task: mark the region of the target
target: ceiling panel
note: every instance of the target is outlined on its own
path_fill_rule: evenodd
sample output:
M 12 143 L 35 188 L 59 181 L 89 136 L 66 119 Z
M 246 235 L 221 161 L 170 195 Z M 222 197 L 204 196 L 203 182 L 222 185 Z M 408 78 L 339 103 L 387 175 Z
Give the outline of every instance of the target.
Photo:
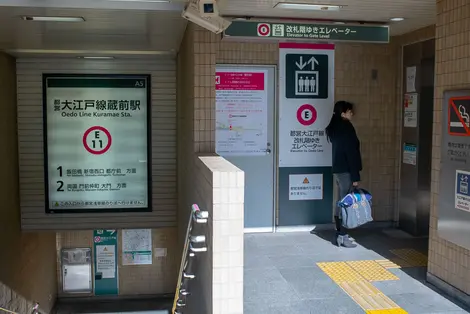
M 37 0 L 11 0 L 9 6 L 0 6 L 0 50 L 19 51 L 23 54 L 29 50 L 38 53 L 74 53 L 78 51 L 82 54 L 102 53 L 121 51 L 123 55 L 143 55 L 149 52 L 169 52 L 178 50 L 187 23 L 181 16 L 181 7 L 185 0 L 173 0 L 168 10 L 158 9 L 149 3 L 153 10 L 142 5 L 142 10 L 134 3 L 126 9 L 113 7 L 105 9 L 89 8 L 83 9 L 71 8 L 71 2 L 77 7 L 79 2 L 87 2 L 90 6 L 94 3 L 100 7 L 105 7 L 104 3 L 113 3 L 105 0 L 40 0 L 42 6 L 34 8 L 26 6 L 29 2 Z M 322 0 L 321 3 L 347 5 L 338 12 L 283 10 L 273 8 L 280 0 L 218 0 L 221 14 L 225 16 L 231 16 L 285 19 L 298 18 L 316 20 L 320 19 L 354 21 L 387 22 L 393 17 L 404 17 L 405 21 L 391 24 L 391 35 L 399 35 L 435 23 L 435 0 Z M 35 22 L 23 21 L 20 17 L 25 15 L 42 16 L 82 16 L 87 20 L 82 23 Z M 50 8 L 51 4 L 59 2 L 63 4 L 60 8 Z M 23 6 L 11 6 L 12 1 L 23 4 Z M 308 3 L 316 3 L 311 0 L 303 0 Z
M 108 10 L 94 9 L 64 9 L 13 7 L 0 7 L 0 50 L 76 50 L 97 52 L 114 50 L 137 51 L 169 51 L 178 49 L 186 26 L 186 21 L 181 18 L 181 11 Z M 25 15 L 32 16 L 80 16 L 85 18 L 86 22 L 41 22 L 25 21 L 20 18 Z M 171 30 L 171 35 L 168 35 L 168 30 Z
M 221 14 L 227 16 L 239 16 L 285 18 L 320 19 L 353 21 L 376 22 L 385 22 L 390 24 L 391 34 L 398 35 L 430 25 L 435 24 L 436 12 L 436 0 L 319 0 L 317 1 L 307 0 L 219 0 Z M 342 5 L 346 6 L 339 11 L 335 12 L 300 10 L 292 10 L 278 9 L 273 7 L 280 2 L 287 2 L 319 4 Z M 401 17 L 406 19 L 401 22 L 390 23 L 392 17 Z

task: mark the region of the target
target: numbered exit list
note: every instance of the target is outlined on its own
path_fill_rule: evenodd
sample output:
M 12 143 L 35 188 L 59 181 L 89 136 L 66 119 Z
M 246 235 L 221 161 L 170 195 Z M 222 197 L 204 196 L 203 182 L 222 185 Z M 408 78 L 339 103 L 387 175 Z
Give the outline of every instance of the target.
M 147 88 L 149 84 L 149 76 L 77 75 L 45 75 L 46 123 L 46 148 L 45 152 L 47 185 L 47 200 L 46 213 L 66 213 L 112 211 L 150 211 L 149 198 L 149 179 L 150 167 L 148 111 L 149 99 Z

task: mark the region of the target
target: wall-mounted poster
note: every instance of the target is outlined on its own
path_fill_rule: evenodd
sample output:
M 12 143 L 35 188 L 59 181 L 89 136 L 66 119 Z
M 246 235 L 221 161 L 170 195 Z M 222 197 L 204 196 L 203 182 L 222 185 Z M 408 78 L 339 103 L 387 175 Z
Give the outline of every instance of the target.
M 268 94 L 266 86 L 267 84 L 267 73 L 265 70 L 235 71 L 230 72 L 220 71 L 216 72 L 216 152 L 221 156 L 265 156 L 268 139 L 267 134 L 267 102 Z
M 152 229 L 126 229 L 122 231 L 122 265 L 152 265 Z
M 149 109 L 150 97 L 150 75 L 70 75 L 66 74 L 54 75 L 44 74 L 43 78 L 44 98 L 44 142 L 47 213 L 64 213 L 118 211 L 151 211 L 149 199 L 150 157 Z

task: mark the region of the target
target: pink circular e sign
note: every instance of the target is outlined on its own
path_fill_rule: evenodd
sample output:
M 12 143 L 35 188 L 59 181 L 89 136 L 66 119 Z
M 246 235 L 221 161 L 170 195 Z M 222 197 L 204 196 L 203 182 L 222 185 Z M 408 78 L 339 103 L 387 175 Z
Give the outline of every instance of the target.
M 316 121 L 317 117 L 317 112 L 313 105 L 307 104 L 303 104 L 305 105 L 300 106 L 297 111 L 297 119 L 302 125 L 307 126 L 311 125 Z

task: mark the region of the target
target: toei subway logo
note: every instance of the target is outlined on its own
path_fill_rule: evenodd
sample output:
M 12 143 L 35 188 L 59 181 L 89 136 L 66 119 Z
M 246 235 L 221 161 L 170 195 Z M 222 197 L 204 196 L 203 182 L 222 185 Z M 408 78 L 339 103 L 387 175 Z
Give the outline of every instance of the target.
M 90 153 L 96 155 L 104 154 L 110 149 L 112 142 L 112 138 L 110 132 L 106 128 L 99 126 L 95 126 L 86 130 L 84 134 L 82 139 L 84 148 Z
M 270 36 L 271 32 L 271 25 L 266 23 L 259 23 L 257 27 L 257 32 L 258 36 L 262 37 L 266 37 Z

